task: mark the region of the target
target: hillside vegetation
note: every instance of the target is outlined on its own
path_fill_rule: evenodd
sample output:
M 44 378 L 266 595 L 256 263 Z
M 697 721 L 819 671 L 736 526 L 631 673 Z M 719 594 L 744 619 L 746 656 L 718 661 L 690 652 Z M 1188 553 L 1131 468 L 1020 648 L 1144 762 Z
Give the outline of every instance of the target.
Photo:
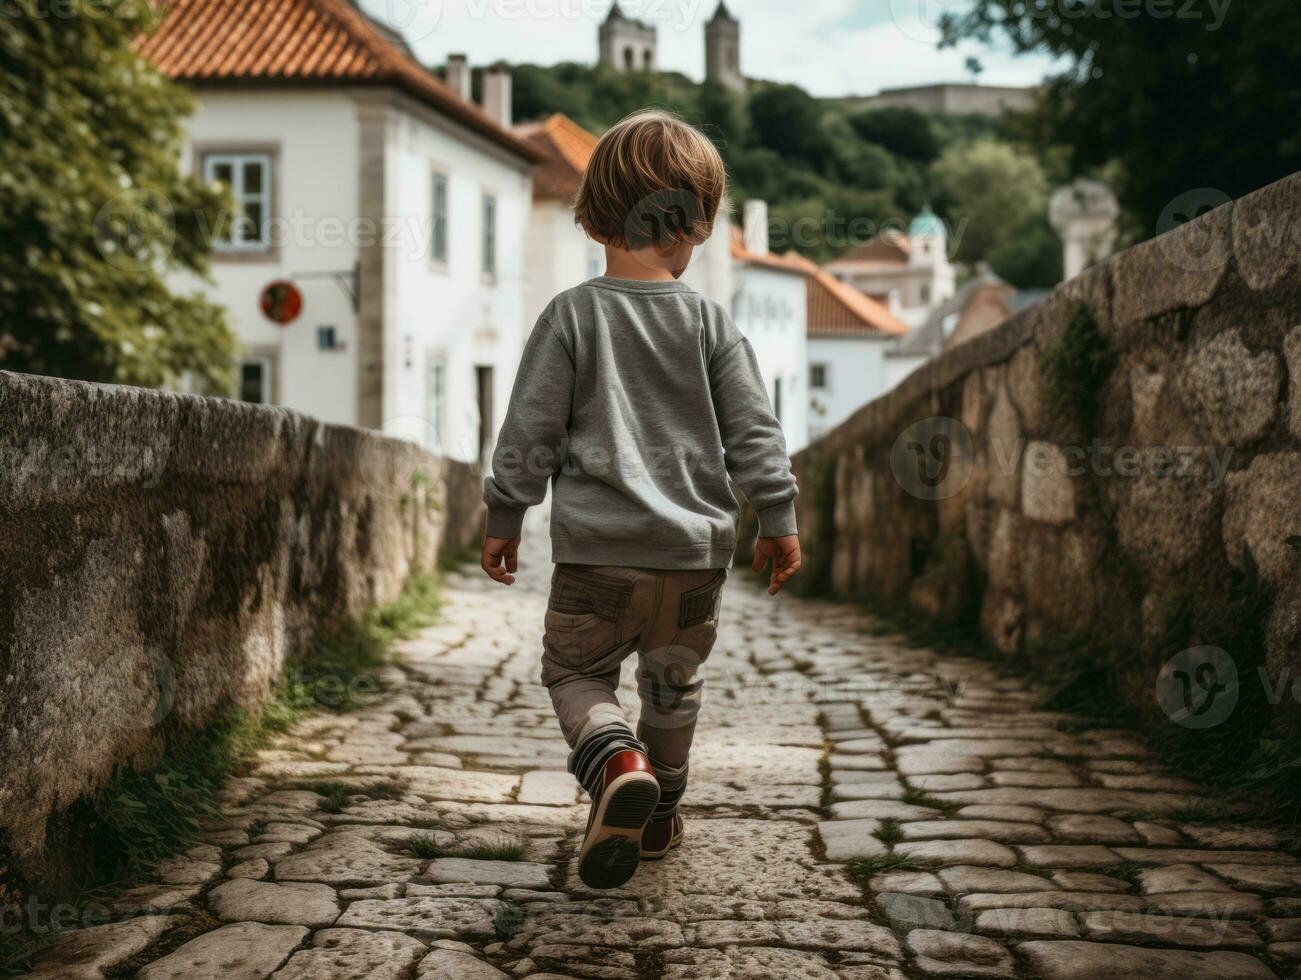
M 1011 283 L 1024 287 L 1052 285 L 1060 278 L 1060 246 L 1045 217 L 1051 167 L 1020 138 L 1013 122 L 976 116 L 949 117 L 891 108 L 861 110 L 836 100 L 818 100 L 794 85 L 760 84 L 744 97 L 709 82 L 698 83 L 678 73 L 620 73 L 605 67 L 564 63 L 549 67 L 515 65 L 515 115 L 518 122 L 562 112 L 598 135 L 629 112 L 649 106 L 673 109 L 707 133 L 717 144 L 729 168 L 737 207 L 750 197 L 763 198 L 771 205 L 774 250 L 793 249 L 819 262 L 831 259 L 889 227 L 903 228 L 929 203 L 948 224 L 954 259 L 967 263 L 987 261 Z

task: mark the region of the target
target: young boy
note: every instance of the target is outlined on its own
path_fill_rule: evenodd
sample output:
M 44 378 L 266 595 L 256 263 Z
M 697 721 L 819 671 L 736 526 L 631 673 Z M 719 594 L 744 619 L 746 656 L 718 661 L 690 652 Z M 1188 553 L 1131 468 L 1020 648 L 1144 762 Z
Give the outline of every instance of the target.
M 771 595 L 799 570 L 801 559 L 793 506 L 797 491 L 780 426 L 773 415 L 753 352 L 724 309 L 677 281 L 714 224 L 727 181 L 722 161 L 709 139 L 669 113 L 647 111 L 626 118 L 599 140 L 575 204 L 577 223 L 606 249 L 607 274 L 557 296 L 540 317 L 525 350 L 485 491 L 488 514 L 481 566 L 495 581 L 512 585 L 525 510 L 543 501 L 551 480 L 554 574 L 546 617 L 542 675 L 571 751 L 569 767 L 593 800 L 578 873 L 591 888 L 615 888 L 630 880 L 641 859 L 662 859 L 684 836 L 678 808 L 686 788 L 689 754 L 701 700 L 699 670 L 715 642 L 721 592 L 736 545 L 737 506 L 728 477 L 741 488 L 759 519 L 754 570 L 772 561 Z M 638 683 L 642 709 L 635 736 L 616 698 L 621 663 L 633 652 L 639 653 Z

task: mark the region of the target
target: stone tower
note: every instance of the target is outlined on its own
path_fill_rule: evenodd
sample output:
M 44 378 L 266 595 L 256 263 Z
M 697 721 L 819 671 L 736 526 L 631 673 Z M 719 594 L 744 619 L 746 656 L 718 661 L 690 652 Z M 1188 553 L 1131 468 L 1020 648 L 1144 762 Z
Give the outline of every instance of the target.
M 706 79 L 738 92 L 745 91 L 746 83 L 740 67 L 740 23 L 730 12 L 724 0 L 720 0 L 719 8 L 706 26 Z
M 641 21 L 629 18 L 624 14 L 616 0 L 607 18 L 599 30 L 600 62 L 621 71 L 656 71 L 657 33 L 655 28 Z

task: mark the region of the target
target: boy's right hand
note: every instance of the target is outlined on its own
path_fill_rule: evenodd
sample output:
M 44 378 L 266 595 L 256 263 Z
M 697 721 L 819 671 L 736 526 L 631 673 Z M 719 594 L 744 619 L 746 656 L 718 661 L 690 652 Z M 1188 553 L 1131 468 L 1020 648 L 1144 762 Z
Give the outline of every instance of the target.
M 798 535 L 790 535 L 779 537 L 760 537 L 756 542 L 753 565 L 753 569 L 757 572 L 761 571 L 772 560 L 772 573 L 768 591 L 770 595 L 776 595 L 785 583 L 798 572 L 802 564 L 802 559 Z
M 510 539 L 486 537 L 482 548 L 481 566 L 490 578 L 508 587 L 514 583 L 514 574 L 517 570 L 518 564 L 517 558 L 521 535 Z

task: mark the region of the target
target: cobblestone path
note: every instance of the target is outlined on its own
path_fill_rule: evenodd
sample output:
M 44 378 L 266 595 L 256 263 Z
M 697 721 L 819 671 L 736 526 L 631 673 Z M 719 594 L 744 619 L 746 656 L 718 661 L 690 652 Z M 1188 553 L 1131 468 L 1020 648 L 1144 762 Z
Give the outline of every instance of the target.
M 1243 980 L 1295 976 L 1301 957 L 1301 865 L 1274 831 L 1231 820 L 1187 784 L 1156 769 L 1134 736 L 1037 709 L 1037 692 L 983 664 L 908 648 L 855 607 L 767 597 L 731 584 L 693 763 L 685 845 L 618 892 L 592 893 L 575 878 L 571 864 L 585 816 L 537 670 L 544 595 L 520 587 L 509 593 L 467 573 L 448 577 L 445 622 L 404 645 L 383 697 L 354 716 L 313 718 L 227 790 L 228 818 L 203 844 L 122 899 L 120 911 L 149 913 L 66 936 L 38 978 L 138 977 L 142 980 L 476 980 L 506 977 L 891 980 L 938 977 L 1048 978 L 1052 980 Z

